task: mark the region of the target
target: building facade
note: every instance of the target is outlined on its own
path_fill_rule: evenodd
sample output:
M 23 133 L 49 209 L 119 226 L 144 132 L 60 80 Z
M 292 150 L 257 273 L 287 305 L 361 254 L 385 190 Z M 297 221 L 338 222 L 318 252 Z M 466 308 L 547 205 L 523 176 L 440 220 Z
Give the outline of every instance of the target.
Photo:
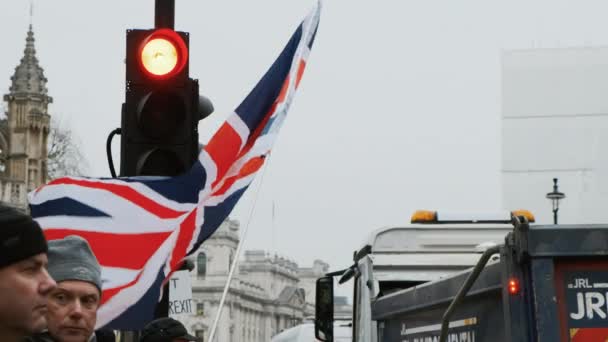
M 48 105 L 52 102 L 52 98 L 48 95 L 47 82 L 42 68 L 39 64 L 36 55 L 34 34 L 30 25 L 27 35 L 24 54 L 12 77 L 9 93 L 4 95 L 3 99 L 6 103 L 6 117 L 0 121 L 0 159 L 2 166 L 2 171 L 0 175 L 0 201 L 23 209 L 27 208 L 27 193 L 36 188 L 47 181 L 47 143 L 50 127 L 50 116 L 48 112 Z
M 233 277 L 216 331 L 216 341 L 223 342 L 236 341 L 249 342 L 268 341 L 276 334 L 290 327 L 297 325 L 314 316 L 314 286 L 317 278 L 323 276 L 328 271 L 328 264 L 316 260 L 312 268 L 299 268 L 297 264 L 289 259 L 258 250 L 245 251 Z M 195 268 L 191 274 L 193 297 L 196 309 L 194 315 L 181 319 L 189 330 L 204 341 L 208 341 L 210 331 L 217 312 L 222 294 L 239 240 L 239 222 L 229 219 L 204 243 L 194 257 Z
M 503 207 L 508 209 L 525 208 L 533 211 L 539 223 L 553 223 L 551 202 L 544 196 L 552 190 L 552 178 L 558 178 L 559 190 L 567 195 L 561 203 L 558 212 L 558 223 L 604 223 L 608 221 L 608 212 L 604 209 L 608 198 L 608 104 L 608 47 L 592 48 L 566 48 L 521 50 L 504 52 L 502 60 L 502 180 Z

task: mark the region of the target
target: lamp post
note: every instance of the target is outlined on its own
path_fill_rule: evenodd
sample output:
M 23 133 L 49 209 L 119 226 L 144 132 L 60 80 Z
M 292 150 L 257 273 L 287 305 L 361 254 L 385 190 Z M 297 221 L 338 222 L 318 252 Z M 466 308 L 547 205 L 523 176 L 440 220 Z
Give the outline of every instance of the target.
M 566 197 L 564 193 L 558 191 L 558 186 L 557 184 L 558 180 L 557 178 L 553 178 L 553 191 L 546 194 L 546 198 L 552 201 L 552 207 L 554 224 L 557 224 L 558 222 L 557 214 L 559 209 L 559 202 Z

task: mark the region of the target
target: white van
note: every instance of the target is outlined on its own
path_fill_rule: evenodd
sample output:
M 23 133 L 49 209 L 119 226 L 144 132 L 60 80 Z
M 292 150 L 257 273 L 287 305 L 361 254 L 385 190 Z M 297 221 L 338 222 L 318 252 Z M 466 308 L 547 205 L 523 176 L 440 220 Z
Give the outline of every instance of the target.
M 314 329 L 314 323 L 304 323 L 286 330 L 272 338 L 271 342 L 315 342 L 320 341 L 315 338 Z M 334 327 L 334 342 L 351 342 L 351 331 L 352 327 L 348 324 L 344 324 L 344 322 L 335 322 Z

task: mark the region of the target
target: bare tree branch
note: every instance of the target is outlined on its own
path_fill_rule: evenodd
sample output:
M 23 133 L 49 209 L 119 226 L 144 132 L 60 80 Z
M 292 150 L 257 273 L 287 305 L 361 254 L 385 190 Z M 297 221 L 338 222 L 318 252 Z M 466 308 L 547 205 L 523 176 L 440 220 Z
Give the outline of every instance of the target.
M 79 148 L 79 144 L 78 139 L 74 135 L 70 128 L 55 119 L 51 119 L 51 128 L 48 139 L 48 151 L 47 174 L 49 180 L 65 176 L 81 176 L 88 171 L 88 164 Z

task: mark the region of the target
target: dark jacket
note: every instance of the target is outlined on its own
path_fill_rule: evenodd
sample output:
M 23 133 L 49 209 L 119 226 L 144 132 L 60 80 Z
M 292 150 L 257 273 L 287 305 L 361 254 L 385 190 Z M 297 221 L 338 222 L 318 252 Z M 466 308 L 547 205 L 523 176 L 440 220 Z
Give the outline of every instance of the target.
M 110 330 L 97 330 L 88 342 L 115 342 L 116 340 L 114 333 Z M 59 342 L 51 336 L 48 332 L 44 332 L 27 338 L 23 342 Z
M 48 332 L 44 332 L 28 337 L 24 338 L 24 342 L 56 342 L 56 340 L 52 338 Z

